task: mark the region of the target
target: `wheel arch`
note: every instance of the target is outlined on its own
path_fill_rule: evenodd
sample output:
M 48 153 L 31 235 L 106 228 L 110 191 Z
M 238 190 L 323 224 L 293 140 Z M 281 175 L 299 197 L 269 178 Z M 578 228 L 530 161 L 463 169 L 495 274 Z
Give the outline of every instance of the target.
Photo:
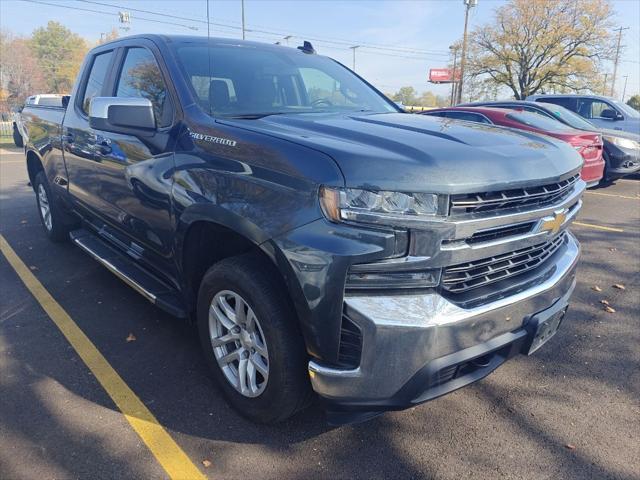
M 290 275 L 282 269 L 287 267 L 283 264 L 284 256 L 278 254 L 276 245 L 269 241 L 269 235 L 248 220 L 218 206 L 210 205 L 193 205 L 181 215 L 176 238 L 176 252 L 187 302 L 191 310 L 196 306 L 197 294 L 201 279 L 208 268 L 215 263 L 225 258 L 251 252 L 265 258 L 278 274 L 291 298 Z
M 27 171 L 30 183 L 35 192 L 35 177 L 40 171 L 44 171 L 44 167 L 43 162 L 40 156 L 33 150 L 27 150 L 26 155 Z

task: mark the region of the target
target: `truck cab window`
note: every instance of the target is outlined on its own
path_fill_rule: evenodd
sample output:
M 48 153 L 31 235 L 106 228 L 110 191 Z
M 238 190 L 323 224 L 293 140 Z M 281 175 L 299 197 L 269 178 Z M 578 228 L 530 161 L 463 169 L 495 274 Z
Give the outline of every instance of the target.
M 129 48 L 127 52 L 117 83 L 116 97 L 140 97 L 148 99 L 152 103 L 157 126 L 168 126 L 171 122 L 171 108 L 168 100 L 167 90 L 158 65 L 152 53 L 144 48 Z
M 602 101 L 593 99 L 586 98 L 584 99 L 579 99 L 578 104 L 578 113 L 582 116 L 588 119 L 601 118 L 601 114 L 603 110 L 609 109 L 613 109 L 613 107 L 607 103 Z
M 101 95 L 102 90 L 111 60 L 113 55 L 113 51 L 109 51 L 95 56 L 91 68 L 84 91 L 81 107 L 84 113 L 88 115 L 90 102 L 93 98 Z

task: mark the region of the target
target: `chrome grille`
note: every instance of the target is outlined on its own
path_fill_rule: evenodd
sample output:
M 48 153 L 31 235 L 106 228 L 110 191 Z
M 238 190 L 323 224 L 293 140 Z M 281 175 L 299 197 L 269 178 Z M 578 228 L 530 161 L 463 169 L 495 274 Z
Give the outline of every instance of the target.
M 472 194 L 451 195 L 450 212 L 452 216 L 471 213 L 496 211 L 516 207 L 532 207 L 545 206 L 561 200 L 572 190 L 575 183 L 580 179 L 580 175 L 576 174 L 572 177 L 562 181 L 542 186 Z
M 492 241 L 514 236 L 525 234 L 530 232 L 536 224 L 538 222 L 526 222 L 518 224 L 495 228 L 487 230 L 482 230 L 475 233 L 469 238 L 466 241 L 467 244 L 474 244 Z
M 553 240 L 507 253 L 494 256 L 445 268 L 443 274 L 443 289 L 452 293 L 460 293 L 527 272 L 536 268 L 557 251 L 566 238 L 566 233 L 562 233 Z

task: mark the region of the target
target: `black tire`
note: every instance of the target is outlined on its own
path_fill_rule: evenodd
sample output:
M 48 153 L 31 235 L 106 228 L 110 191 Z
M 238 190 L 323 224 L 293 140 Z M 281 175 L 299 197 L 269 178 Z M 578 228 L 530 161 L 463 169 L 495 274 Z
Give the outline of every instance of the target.
M 13 140 L 16 147 L 22 148 L 24 145 L 23 139 L 19 131 L 15 125 L 13 125 Z
M 597 186 L 599 188 L 604 188 L 614 184 L 615 180 L 610 178 L 609 172 L 610 166 L 610 161 L 606 152 L 603 152 L 603 158 L 605 162 L 605 168 L 604 166 L 603 176 Z
M 56 199 L 52 194 L 46 177 L 43 171 L 39 171 L 35 177 L 34 186 L 39 217 L 45 233 L 50 240 L 54 242 L 62 242 L 68 240 L 70 228 L 61 207 Z M 44 216 L 41 201 L 40 188 L 44 190 L 48 204 L 51 223 L 49 227 L 47 221 Z
M 307 369 L 308 356 L 297 323 L 297 319 L 284 285 L 272 264 L 258 255 L 252 253 L 226 259 L 215 264 L 205 273 L 199 289 L 197 311 L 198 330 L 205 359 L 216 382 L 223 392 L 229 404 L 246 418 L 259 423 L 274 423 L 287 419 L 310 403 L 312 395 Z M 268 351 L 268 380 L 264 389 L 258 396 L 250 398 L 240 393 L 227 379 L 216 359 L 209 332 L 209 309 L 215 294 L 227 289 L 240 295 L 254 312 L 260 324 Z

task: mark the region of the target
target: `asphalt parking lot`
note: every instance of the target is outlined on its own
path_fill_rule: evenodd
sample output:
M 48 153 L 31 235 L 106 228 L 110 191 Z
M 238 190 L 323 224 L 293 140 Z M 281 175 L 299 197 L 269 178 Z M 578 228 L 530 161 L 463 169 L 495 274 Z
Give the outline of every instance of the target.
M 238 416 L 226 403 L 207 375 L 194 330 L 157 309 L 72 244 L 51 244 L 42 233 L 21 152 L 4 147 L 0 156 L 0 232 L 19 259 L 87 337 L 185 455 L 181 460 L 210 479 L 397 478 L 640 479 L 640 180 L 631 179 L 585 194 L 585 205 L 573 230 L 582 242 L 583 256 L 573 303 L 559 333 L 534 356 L 516 358 L 479 383 L 410 410 L 386 414 L 361 425 L 329 427 L 317 405 L 277 426 L 257 426 Z M 120 410 L 4 256 L 0 256 L 0 479 L 46 479 L 169 478 L 158 460 L 159 445 L 149 445 Z M 605 312 L 604 299 L 615 312 Z

